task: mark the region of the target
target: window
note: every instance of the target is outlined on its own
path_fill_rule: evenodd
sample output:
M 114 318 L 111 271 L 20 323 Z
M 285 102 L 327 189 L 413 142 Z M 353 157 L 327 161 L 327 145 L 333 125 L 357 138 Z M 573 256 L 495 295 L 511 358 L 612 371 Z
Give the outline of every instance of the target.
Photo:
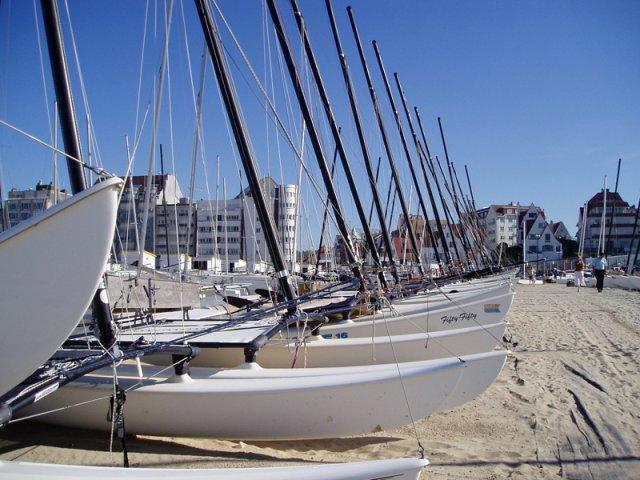
M 551 241 L 551 234 L 545 234 L 545 240 L 547 243 Z

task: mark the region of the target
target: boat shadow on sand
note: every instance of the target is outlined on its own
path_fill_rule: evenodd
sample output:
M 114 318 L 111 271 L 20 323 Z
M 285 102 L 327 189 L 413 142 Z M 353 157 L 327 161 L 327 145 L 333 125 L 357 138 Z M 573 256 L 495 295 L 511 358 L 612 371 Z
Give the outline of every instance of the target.
M 218 459 L 222 461 L 262 461 L 272 463 L 300 462 L 311 463 L 326 463 L 322 461 L 305 458 L 304 452 L 319 451 L 341 453 L 376 444 L 383 444 L 403 440 L 402 438 L 390 436 L 371 436 L 315 440 L 269 441 L 252 441 L 242 442 L 200 438 L 191 439 L 155 437 L 127 435 L 126 443 L 129 454 L 168 455 L 191 457 L 204 457 L 203 462 Z M 109 442 L 109 435 L 105 432 L 45 425 L 34 422 L 27 421 L 11 425 L 0 432 L 0 459 L 9 460 L 17 460 L 38 446 L 42 446 L 66 449 L 78 449 L 108 454 Z M 114 455 L 120 452 L 120 441 L 114 438 Z M 249 451 L 253 448 L 273 450 L 274 454 Z M 155 462 L 150 459 L 141 462 L 147 467 L 153 466 Z M 198 461 L 189 458 L 188 463 L 194 463 Z

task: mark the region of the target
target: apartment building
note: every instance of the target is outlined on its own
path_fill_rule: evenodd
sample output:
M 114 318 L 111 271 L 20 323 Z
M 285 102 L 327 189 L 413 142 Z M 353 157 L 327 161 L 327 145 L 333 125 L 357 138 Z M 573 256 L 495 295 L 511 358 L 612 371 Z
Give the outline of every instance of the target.
M 205 269 L 216 269 L 215 264 L 216 258 L 220 260 L 222 269 L 226 271 L 237 271 L 245 269 L 249 271 L 262 271 L 271 260 L 264 235 L 264 230 L 258 216 L 252 192 L 248 188 L 234 198 L 219 200 L 200 200 L 197 204 L 197 228 L 198 232 L 195 259 L 195 267 Z M 271 177 L 266 177 L 261 180 L 261 186 L 278 234 L 285 262 L 292 271 L 295 264 L 295 250 L 297 217 L 298 213 L 297 202 L 297 186 L 292 184 L 279 185 Z
M 605 199 L 605 191 L 597 192 L 587 203 L 586 222 L 584 226 L 584 205 L 579 210 L 578 229 L 577 238 L 581 240 L 585 227 L 584 238 L 584 255 L 589 256 L 597 255 L 599 245 L 606 250 L 607 254 L 627 254 L 631 247 L 634 252 L 639 240 L 637 237 L 640 233 L 640 220 L 637 224 L 635 241 L 632 236 L 636 219 L 637 206 L 630 205 L 616 192 L 612 192 L 607 189 L 606 194 L 606 210 L 604 226 L 605 241 L 603 242 L 601 237 L 602 221 Z M 613 225 L 611 226 L 613 214 Z
M 8 198 L 3 202 L 2 215 L 0 218 L 0 231 L 10 228 L 42 211 L 47 209 L 71 196 L 65 189 L 55 189 L 52 183 L 45 184 L 40 181 L 36 184 L 35 189 L 21 190 L 14 188 L 10 189 L 8 193 Z

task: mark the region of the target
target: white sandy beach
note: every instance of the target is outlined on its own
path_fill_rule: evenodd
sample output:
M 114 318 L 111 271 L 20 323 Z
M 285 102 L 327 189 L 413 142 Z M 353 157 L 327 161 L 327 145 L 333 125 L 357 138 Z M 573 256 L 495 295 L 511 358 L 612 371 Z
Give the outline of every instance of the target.
M 503 478 L 638 479 L 640 475 L 640 293 L 609 289 L 600 294 L 593 288 L 577 290 L 563 285 L 518 285 L 514 304 L 510 312 L 506 346 L 513 351 L 497 381 L 483 395 L 459 409 L 417 421 L 415 426 L 431 464 L 422 477 L 435 480 L 457 478 L 472 479 Z M 389 458 L 416 455 L 417 447 L 413 428 L 405 428 L 345 439 L 285 442 L 234 442 L 204 439 L 132 437 L 127 440 L 132 467 L 194 467 L 265 466 Z M 108 453 L 109 439 L 107 434 L 54 427 L 21 421 L 0 432 L 0 459 L 94 465 L 121 465 L 122 456 L 116 443 L 113 454 Z

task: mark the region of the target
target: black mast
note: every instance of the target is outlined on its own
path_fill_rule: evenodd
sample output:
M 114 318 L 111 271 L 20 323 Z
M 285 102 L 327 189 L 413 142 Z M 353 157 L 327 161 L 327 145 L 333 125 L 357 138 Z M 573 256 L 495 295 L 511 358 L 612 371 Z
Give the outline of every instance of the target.
M 293 54 L 286 36 L 277 6 L 274 0 L 267 0 L 270 13 L 289 73 L 308 131 L 309 135 L 330 202 L 332 206 L 339 231 L 343 239 L 347 258 L 355 277 L 360 279 L 362 288 L 364 288 L 364 281 L 344 216 L 341 209 L 321 144 L 309 106 L 293 58 Z M 336 141 L 339 145 L 339 135 Z
M 639 218 L 640 214 L 640 197 L 636 206 L 636 211 L 633 228 L 631 236 L 631 240 L 628 253 L 627 260 L 627 273 L 630 274 L 633 266 L 634 266 L 638 256 L 638 250 L 640 250 L 640 237 L 638 240 L 638 247 L 636 251 L 635 256 L 634 262 L 635 263 L 631 264 L 631 256 L 633 247 L 633 243 L 635 236 Z
M 379 176 L 382 157 L 380 156 L 379 155 L 376 169 L 375 180 L 376 187 L 378 186 L 378 182 Z M 368 218 L 370 224 L 371 223 L 373 214 L 374 205 L 373 202 L 370 208 L 369 214 Z
M 316 261 L 316 273 L 318 272 L 320 261 L 320 257 L 322 249 L 322 243 L 325 229 L 328 218 L 328 211 L 329 207 L 328 203 L 324 205 L 323 220 L 320 235 L 318 253 Z M 334 173 L 337 160 L 338 151 L 337 146 L 335 147 L 331 170 L 331 177 L 333 178 Z
M 440 238 L 447 262 L 452 267 L 452 258 L 447 244 L 438 210 L 430 183 L 427 174 L 422 153 L 414 126 L 408 109 L 404 90 L 401 85 L 398 73 L 394 73 L 395 82 L 400 95 L 401 100 L 403 107 L 414 143 L 427 189 L 430 202 L 436 223 L 439 227 L 438 229 Z M 434 243 L 434 249 L 437 253 L 437 245 Z
M 267 207 L 257 173 L 253 152 L 246 127 L 233 82 L 231 78 L 221 42 L 209 8 L 208 0 L 195 0 L 196 7 L 212 62 L 218 81 L 228 118 L 231 125 L 242 162 L 254 199 L 257 211 L 264 233 L 270 255 L 276 270 L 276 276 L 286 300 L 290 301 L 295 299 L 295 295 L 289 281 L 289 273 L 286 269 L 273 221 Z M 289 309 L 289 313 L 294 313 L 296 309 L 293 305 Z
M 480 223 L 478 217 L 478 211 L 475 200 L 471 182 L 468 168 L 465 163 L 465 173 L 469 190 L 471 197 L 471 204 L 474 214 L 474 216 L 479 236 L 484 248 L 486 245 L 486 236 L 483 228 L 481 228 Z M 491 250 L 488 250 L 494 254 L 496 253 Z M 495 257 L 492 258 L 495 260 Z
M 351 109 L 358 135 L 360 145 L 368 177 L 372 192 L 373 202 L 372 207 L 375 207 L 382 233 L 385 249 L 388 253 L 389 261 L 395 281 L 398 282 L 399 280 L 393 254 L 391 237 L 387 228 L 385 216 L 382 207 L 377 186 L 377 176 L 374 178 L 371 160 L 362 125 L 361 118 L 352 82 L 346 57 L 341 42 L 330 0 L 326 0 L 325 3 L 329 17 L 333 34 L 334 42 L 340 59 L 344 82 L 347 89 Z M 378 173 L 379 171 L 380 162 L 378 162 Z M 295 5 L 295 0 L 292 0 L 292 4 Z
M 614 219 L 615 219 L 615 199 L 612 203 L 611 212 L 611 216 L 610 223 L 607 235 L 604 249 L 605 255 L 608 253 L 608 247 L 612 232 Z M 617 193 L 620 173 L 621 162 L 621 158 L 619 158 L 618 162 L 616 180 L 614 193 Z
M 72 193 L 78 193 L 86 188 L 83 166 L 78 160 L 82 161 L 79 133 L 70 83 L 67 63 L 63 40 L 60 27 L 59 15 L 56 0 L 41 0 L 41 6 L 49 51 L 49 55 L 57 101 L 60 120 L 60 126 L 67 155 L 67 165 Z
M 303 16 L 295 0 L 290 0 L 298 28 L 303 40 L 308 61 L 312 71 L 336 145 L 339 155 L 363 230 L 375 266 L 381 283 L 383 287 L 387 286 L 377 248 L 367 220 L 366 212 L 360 198 L 337 124 L 334 116 L 329 98 L 310 42 L 309 35 L 305 25 Z M 281 42 L 286 38 L 274 0 L 267 2 L 272 6 L 272 17 L 277 30 L 282 30 Z M 373 182 L 373 175 L 371 171 L 371 165 L 367 163 L 367 172 Z M 303 94 L 298 96 L 301 103 L 304 99 Z M 308 130 L 316 129 L 312 124 Z M 298 83 L 292 74 L 294 84 Z M 310 132 L 311 137 L 316 134 Z
M 393 180 L 396 187 L 396 192 L 400 201 L 401 207 L 404 215 L 407 220 L 407 227 L 412 247 L 415 253 L 415 256 L 420 274 L 425 275 L 420 256 L 420 251 L 413 226 L 411 222 L 408 208 L 404 196 L 400 180 L 397 171 L 391 147 L 382 116 L 380 107 L 364 53 L 355 21 L 353 15 L 351 7 L 347 7 L 349 18 L 367 83 L 371 99 L 376 115 L 377 122 L 380 130 L 391 171 Z M 389 252 L 390 257 L 393 252 Z
M 445 173 L 443 169 L 440 161 L 438 156 L 436 154 L 435 159 L 437 166 L 443 180 L 444 187 L 449 195 L 455 208 L 456 205 L 455 199 Z M 455 229 L 456 234 L 460 239 L 466 257 L 468 258 L 468 255 L 466 251 L 465 245 L 462 240 L 462 237 L 458 223 L 455 223 L 453 215 L 450 209 L 448 209 L 450 225 L 450 229 L 451 228 Z M 462 263 L 462 257 L 458 254 L 459 261 Z
M 465 166 L 465 172 L 469 190 L 471 196 L 472 204 L 474 211 L 477 211 L 477 209 L 472 187 L 468 170 L 466 163 Z
M 474 220 L 475 211 L 472 208 L 469 198 L 465 195 L 461 186 L 455 166 L 453 162 L 451 162 L 451 168 L 462 199 L 462 204 L 466 214 L 466 218 L 465 220 L 470 232 L 470 243 L 474 242 L 480 256 L 485 262 L 485 266 L 490 266 L 481 243 L 480 238 L 477 233 L 477 229 Z M 474 254 L 474 261 L 477 260 Z M 473 244 L 471 250 L 473 254 Z
M 440 258 L 435 239 L 430 223 L 429 218 L 422 194 L 418 179 L 415 171 L 402 126 L 400 117 L 396 106 L 377 42 L 374 40 L 372 43 L 376 56 L 377 62 L 383 78 L 386 91 L 392 109 L 395 122 L 399 132 L 404 153 L 408 163 L 411 175 L 418 198 L 424 217 L 426 229 L 430 238 L 431 243 L 433 247 L 437 263 L 442 267 L 443 264 Z M 407 218 L 407 222 L 410 223 L 410 218 Z
M 444 215 L 452 240 L 453 250 L 457 260 L 461 265 L 461 257 L 457 247 L 457 244 L 455 240 L 451 215 L 443 193 L 440 184 L 429 148 L 421 118 L 417 107 L 414 107 L 414 109 L 423 141 L 424 145 L 426 161 L 433 178 L 435 182 L 439 198 L 442 205 Z
M 78 129 L 70 83 L 66 58 L 61 30 L 58 10 L 56 0 L 41 0 L 41 5 L 47 40 L 50 61 L 58 105 L 61 129 L 67 157 L 67 163 L 72 193 L 77 194 L 86 188 Z M 108 302 L 102 300 L 107 298 L 104 277 L 102 277 L 100 283 L 92 301 L 92 313 L 98 327 L 100 343 L 107 349 L 111 348 L 116 341 L 115 328 Z
M 448 168 L 451 184 L 451 191 L 449 192 L 452 197 L 453 203 L 461 226 L 462 218 L 457 197 L 455 185 L 453 179 L 448 152 L 441 121 L 440 116 L 437 119 L 444 150 L 446 160 Z M 466 237 L 463 232 L 459 231 L 465 253 L 467 259 L 467 263 L 470 264 L 470 261 L 467 242 Z

